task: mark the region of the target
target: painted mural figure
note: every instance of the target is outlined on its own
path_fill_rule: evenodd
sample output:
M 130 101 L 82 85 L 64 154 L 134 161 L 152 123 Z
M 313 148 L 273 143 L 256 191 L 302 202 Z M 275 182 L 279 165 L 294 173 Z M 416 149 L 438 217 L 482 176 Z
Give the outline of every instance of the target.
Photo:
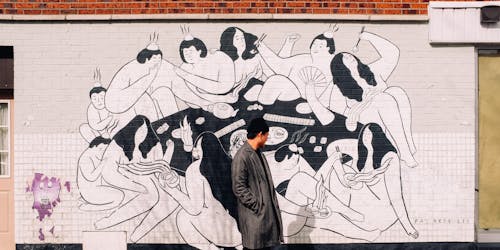
M 102 184 L 102 169 L 105 165 L 100 164 L 107 146 L 111 141 L 111 139 L 104 138 L 99 136 L 94 139 L 80 157 L 78 162 L 77 179 L 77 184 L 83 203 L 78 207 L 82 210 L 94 211 L 97 210 L 106 210 L 118 207 L 124 198 L 124 193 L 120 190 L 114 187 Z
M 181 43 L 179 50 L 180 56 L 183 62 L 181 66 L 174 69 L 175 73 L 185 81 L 175 81 L 173 87 L 174 94 L 192 108 L 200 108 L 213 113 L 218 117 L 223 119 L 236 115 L 232 107 L 226 103 L 233 103 L 237 101 L 237 96 L 225 95 L 231 91 L 235 84 L 234 77 L 234 66 L 229 57 L 225 54 L 219 51 L 208 52 L 206 45 L 200 39 L 187 35 Z M 219 116 L 219 109 L 223 109 L 228 111 Z
M 113 212 L 95 223 L 96 229 L 105 229 L 123 222 L 143 213 L 147 212 L 147 214 L 131 235 L 131 240 L 134 241 L 139 239 L 152 229 L 158 222 L 155 220 L 162 219 L 157 217 L 155 212 L 151 213 L 155 207 L 158 207 L 154 211 L 161 208 L 161 214 L 167 216 L 171 214 L 178 206 L 177 202 L 159 188 L 158 179 L 156 174 L 170 169 L 168 163 L 171 157 L 173 146 L 171 142 L 168 146 L 172 149 L 166 151 L 164 156 L 157 133 L 153 130 L 149 121 L 145 116 L 139 115 L 134 118 L 122 129 L 114 136 L 105 153 L 101 164 L 103 164 L 102 171 L 103 178 L 105 182 L 126 192 L 132 192 L 133 196 L 130 200 L 124 202 Z
M 270 49 L 266 44 L 261 41 L 257 43 L 259 52 L 266 63 L 275 74 L 267 79 L 262 88 L 256 87 L 250 90 L 254 93 L 258 93 L 257 99 L 260 103 L 268 105 L 273 104 L 276 100 L 285 101 L 295 100 L 299 98 L 306 98 L 305 87 L 308 82 L 314 82 L 317 93 L 322 101 L 324 99 L 323 94 L 325 91 L 331 94 L 332 88 L 328 88 L 332 78 L 331 73 L 328 66 L 335 53 L 335 43 L 333 37 L 333 31 L 328 31 L 315 37 L 310 46 L 310 53 L 290 56 L 291 57 L 282 58 Z M 334 109 L 342 110 L 342 107 L 335 107 Z M 286 44 L 282 47 L 291 47 Z M 335 105 L 332 101 L 331 105 Z
M 167 171 L 161 174 L 159 178 L 161 187 L 175 199 L 183 209 L 177 213 L 177 226 L 182 237 L 190 245 L 202 249 L 210 249 L 218 247 L 241 247 L 241 236 L 236 222 L 237 218 L 236 198 L 231 190 L 231 158 L 224 150 L 218 138 L 212 132 L 205 132 L 198 136 L 192 151 L 193 161 L 187 169 L 185 177 L 185 188 L 180 188 L 179 177 L 174 171 Z
M 91 89 L 89 95 L 91 102 L 87 109 L 87 119 L 88 123 L 82 124 L 79 129 L 82 136 L 89 144 L 94 138 L 101 136 L 106 138 L 110 138 L 110 133 L 117 125 L 118 120 L 113 119 L 113 115 L 105 108 L 104 97 L 105 97 L 106 89 L 100 86 L 98 86 Z
M 332 153 L 329 159 L 333 159 L 333 164 L 326 165 L 316 173 L 325 177 L 328 188 L 333 194 L 350 207 L 364 215 L 364 221 L 349 221 L 358 227 L 368 231 L 376 230 L 385 231 L 395 223 L 399 221 L 408 235 L 414 238 L 418 238 L 418 232 L 409 219 L 402 191 L 400 160 L 396 149 L 383 132 L 382 127 L 374 123 L 369 123 L 362 128 L 357 144 L 358 152 L 351 166 L 342 163 L 341 159 L 343 155 L 338 150 Z M 334 221 L 324 220 L 315 220 L 314 224 L 321 227 L 335 223 L 340 225 L 337 217 Z
M 372 33 L 364 32 L 360 34 L 360 39 L 365 39 L 371 42 L 382 57 L 380 59 L 368 65 L 364 64 L 355 56 L 349 53 L 344 52 L 336 54 L 331 63 L 331 70 L 333 77 L 333 81 L 346 98 L 347 107 L 344 113 L 347 117 L 346 123 L 346 127 L 353 131 L 356 127 L 358 122 L 365 124 L 372 122 L 382 125 L 392 141 L 397 147 L 401 159 L 408 166 L 413 167 L 419 165 L 413 156 L 416 151 L 411 132 L 411 109 L 408 97 L 404 91 L 398 87 L 387 87 L 386 81 L 396 66 L 399 58 L 399 50 L 395 45 L 384 39 Z M 321 117 L 330 113 L 327 108 L 318 105 L 314 111 L 319 120 L 323 119 Z
M 237 27 L 230 27 L 225 29 L 220 38 L 220 50 L 229 56 L 234 63 L 235 75 L 235 86 L 231 93 L 233 96 L 238 96 L 240 90 L 244 89 L 252 80 L 259 82 L 264 82 L 267 78 L 269 76 L 274 74 L 263 60 L 257 49 L 256 44 L 258 37 L 250 33 L 248 33 Z
M 154 121 L 158 119 L 169 115 L 179 110 L 173 94 L 171 90 L 172 86 L 172 82 L 178 80 L 174 71 L 174 65 L 162 58 L 163 54 L 154 40 L 147 47 L 139 52 L 136 58 L 120 68 L 111 81 L 105 96 L 105 104 L 107 109 L 111 112 L 118 115 L 119 123 L 112 135 L 122 128 L 137 115 L 144 115 L 149 119 Z
M 335 232 L 349 238 L 371 241 L 375 240 L 380 234 L 381 230 L 376 229 L 366 230 L 362 229 L 351 223 L 351 221 L 361 222 L 365 220 L 364 215 L 349 206 L 349 202 L 336 196 L 343 193 L 329 189 L 328 182 L 321 174 L 314 171 L 300 154 L 297 145 L 291 144 L 292 145 L 282 147 L 275 152 L 266 153 L 266 158 L 270 160 L 270 168 L 273 178 L 277 178 L 277 183 L 287 183 L 285 190 L 278 190 L 282 184 L 275 184 L 278 194 L 278 200 L 280 204 L 281 213 L 283 220 L 284 232 L 286 236 L 292 236 L 300 232 L 304 226 L 326 230 Z M 322 169 L 329 169 L 337 158 L 330 158 L 323 164 Z

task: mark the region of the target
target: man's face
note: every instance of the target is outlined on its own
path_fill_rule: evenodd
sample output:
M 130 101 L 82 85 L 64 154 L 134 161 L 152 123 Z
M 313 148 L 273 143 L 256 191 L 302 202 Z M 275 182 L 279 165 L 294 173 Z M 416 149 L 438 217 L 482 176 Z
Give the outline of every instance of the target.
M 160 54 L 156 54 L 151 57 L 151 59 L 147 60 L 148 65 L 150 65 L 150 67 L 155 67 L 160 64 L 161 60 L 162 60 L 162 56 Z
M 259 144 L 260 148 L 263 148 L 268 138 L 269 134 L 269 132 L 264 133 L 260 132 L 258 135 L 259 139 Z
M 322 55 L 329 54 L 328 50 L 330 49 L 327 46 L 327 41 L 325 40 L 315 39 L 312 44 L 310 49 L 310 53 L 313 55 Z
M 91 96 L 91 102 L 95 109 L 96 108 L 97 110 L 101 110 L 105 108 L 104 97 L 105 97 L 105 93 L 106 92 L 102 91 L 98 93 L 93 93 Z
M 198 62 L 200 60 L 201 56 L 201 50 L 195 50 L 197 49 L 193 46 L 190 46 L 192 47 L 182 49 L 185 61 L 190 64 L 194 64 Z

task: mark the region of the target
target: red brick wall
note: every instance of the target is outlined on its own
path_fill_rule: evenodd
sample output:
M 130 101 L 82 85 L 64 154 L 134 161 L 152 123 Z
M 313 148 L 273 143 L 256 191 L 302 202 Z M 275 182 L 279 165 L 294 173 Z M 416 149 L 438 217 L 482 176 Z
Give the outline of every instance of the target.
M 286 1 L 264 0 L 194 0 L 154 0 L 150 1 L 130 0 L 19 0 L 0 0 L 0 14 L 96 14 L 155 14 L 194 13 L 288 13 L 331 14 L 427 14 L 427 5 L 429 0 L 290 0 Z

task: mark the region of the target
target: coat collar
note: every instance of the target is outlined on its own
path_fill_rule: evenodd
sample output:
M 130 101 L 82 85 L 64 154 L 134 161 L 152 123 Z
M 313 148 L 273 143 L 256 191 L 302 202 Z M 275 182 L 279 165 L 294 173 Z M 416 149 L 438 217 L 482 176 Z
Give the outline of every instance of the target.
M 254 150 L 248 142 L 249 141 L 245 141 L 244 145 L 242 146 L 246 152 L 247 151 L 256 152 L 256 150 Z

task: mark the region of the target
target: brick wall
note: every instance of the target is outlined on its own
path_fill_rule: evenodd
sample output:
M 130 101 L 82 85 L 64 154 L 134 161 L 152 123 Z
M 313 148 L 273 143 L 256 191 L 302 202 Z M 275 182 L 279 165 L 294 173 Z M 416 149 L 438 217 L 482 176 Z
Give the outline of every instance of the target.
M 253 1 L 243 0 L 231 0 L 227 1 L 219 0 L 188 1 L 184 0 L 162 0 L 148 1 L 114 0 L 105 1 L 99 0 L 5 0 L 0 2 L 0 14 L 39 15 L 61 15 L 76 14 L 80 15 L 91 14 L 193 14 L 207 14 L 212 13 L 223 14 L 236 13 L 303 14 L 374 14 L 407 15 L 426 15 L 429 0 L 356 0 L 352 1 L 342 0 L 292 0 L 286 1 L 264 0 Z

